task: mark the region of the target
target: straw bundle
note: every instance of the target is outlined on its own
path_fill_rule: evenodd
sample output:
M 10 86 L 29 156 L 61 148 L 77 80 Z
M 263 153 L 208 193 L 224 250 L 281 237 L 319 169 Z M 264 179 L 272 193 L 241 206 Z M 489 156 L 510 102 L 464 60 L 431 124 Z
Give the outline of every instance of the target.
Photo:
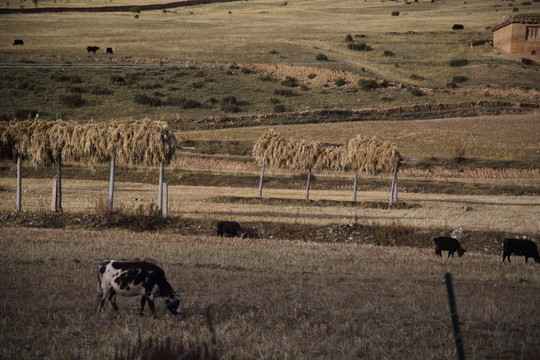
M 109 124 L 97 124 L 79 125 L 73 122 L 57 121 L 47 122 L 36 120 L 4 123 L 0 124 L 0 157 L 5 158 L 11 158 L 20 155 L 32 161 L 33 165 L 47 165 L 58 161 L 82 161 L 93 165 L 109 161 L 113 156 L 119 161 L 130 165 L 139 164 L 156 166 L 162 163 L 168 164 L 174 157 L 177 145 L 177 139 L 164 122 L 153 122 L 149 120 L 145 120 L 133 123 Z
M 345 147 L 341 146 L 331 146 L 324 146 L 318 157 L 314 168 L 320 170 L 328 169 L 331 170 L 344 171 L 348 170 L 345 163 Z
M 267 165 L 274 166 L 280 168 L 295 170 L 311 170 L 315 165 L 322 148 L 318 143 L 311 143 L 303 141 L 287 140 L 276 134 L 272 129 L 263 134 L 255 144 L 253 150 L 253 154 L 258 161 Z
M 401 158 L 396 146 L 387 141 L 381 141 L 375 138 L 368 138 L 359 135 L 350 140 L 346 147 L 343 166 L 355 170 L 363 171 L 370 174 L 374 174 L 391 172 L 401 159 Z

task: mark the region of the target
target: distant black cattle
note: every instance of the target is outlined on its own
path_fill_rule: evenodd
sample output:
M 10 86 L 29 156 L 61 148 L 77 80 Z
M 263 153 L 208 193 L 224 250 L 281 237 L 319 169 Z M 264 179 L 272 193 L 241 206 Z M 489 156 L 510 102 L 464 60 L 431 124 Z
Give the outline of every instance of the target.
M 19 45 L 22 46 L 24 45 L 24 41 L 21 39 L 15 39 L 13 42 L 13 46 Z
M 217 224 L 217 236 L 222 236 L 236 237 L 241 235 L 240 233 L 240 229 L 241 229 L 240 225 L 238 222 L 230 221 L 219 221 Z
M 98 46 L 87 46 L 86 51 L 87 49 L 87 53 L 90 53 L 91 52 L 95 54 L 96 52 L 99 48 Z
M 530 240 L 514 239 L 505 239 L 503 245 L 503 263 L 505 260 L 505 258 L 508 258 L 508 262 L 510 262 L 510 255 L 525 256 L 526 264 L 529 257 L 534 259 L 536 263 L 540 263 L 540 257 L 537 244 Z
M 113 54 L 113 49 L 111 47 L 107 47 L 106 49 L 106 53 L 109 54 Z
M 461 246 L 458 240 L 450 237 L 438 237 L 433 240 L 435 244 L 435 251 L 436 255 L 442 257 L 442 251 L 448 251 L 448 257 L 452 256 L 457 251 L 459 257 L 462 257 L 465 251 Z
M 461 24 L 455 24 L 452 26 L 452 30 L 463 30 L 464 28 L 465 27 Z
M 125 79 L 123 77 L 119 76 L 111 76 L 111 81 L 114 85 L 115 83 L 119 84 L 125 84 Z

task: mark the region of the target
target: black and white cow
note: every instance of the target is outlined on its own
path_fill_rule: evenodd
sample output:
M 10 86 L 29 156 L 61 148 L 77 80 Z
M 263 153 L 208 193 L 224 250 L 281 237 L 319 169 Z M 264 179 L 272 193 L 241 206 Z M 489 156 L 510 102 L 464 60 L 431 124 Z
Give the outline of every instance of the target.
M 140 315 L 142 316 L 144 311 L 144 307 L 147 301 L 152 312 L 155 313 L 154 298 L 159 297 L 166 298 L 166 307 L 173 314 L 179 314 L 181 306 L 180 291 L 175 292 L 172 287 L 166 279 L 164 271 L 159 267 L 153 263 L 141 261 L 134 261 L 130 262 L 126 261 L 107 260 L 98 266 L 98 293 L 99 311 L 102 311 L 105 301 L 108 298 L 117 313 L 118 309 L 115 298 L 117 294 L 123 296 L 142 296 L 141 301 Z
M 510 255 L 525 256 L 525 262 L 527 263 L 529 257 L 534 259 L 536 263 L 540 263 L 540 257 L 537 244 L 530 240 L 518 239 L 505 239 L 503 245 L 503 263 L 506 257 L 510 263 Z
M 436 255 L 442 257 L 442 251 L 448 251 L 448 257 L 453 256 L 456 251 L 461 258 L 466 250 L 462 248 L 458 240 L 454 238 L 450 237 L 438 237 L 433 239 L 435 246 L 435 251 Z

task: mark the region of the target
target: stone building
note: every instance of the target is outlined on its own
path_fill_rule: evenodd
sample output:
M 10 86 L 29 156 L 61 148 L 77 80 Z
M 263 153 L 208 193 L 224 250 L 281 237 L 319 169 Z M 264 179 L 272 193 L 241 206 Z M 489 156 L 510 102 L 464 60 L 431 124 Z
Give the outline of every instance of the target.
M 497 25 L 492 28 L 493 34 L 493 46 L 512 56 L 524 57 L 534 59 L 540 59 L 540 13 L 538 14 L 522 14 L 511 16 L 502 23 Z

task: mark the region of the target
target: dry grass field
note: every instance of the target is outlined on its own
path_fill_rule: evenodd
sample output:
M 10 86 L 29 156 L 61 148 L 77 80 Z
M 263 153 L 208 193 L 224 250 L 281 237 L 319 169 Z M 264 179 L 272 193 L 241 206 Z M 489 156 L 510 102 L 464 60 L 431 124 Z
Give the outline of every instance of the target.
M 214 329 L 216 351 L 221 358 L 290 358 L 453 359 L 455 355 L 444 277 L 445 272 L 452 273 L 467 358 L 508 359 L 535 359 L 540 349 L 538 324 L 540 281 L 537 266 L 517 258 L 510 264 L 500 262 L 500 256 L 469 252 L 462 258 L 436 258 L 432 249 L 390 248 L 349 244 L 322 244 L 269 240 L 248 240 L 115 231 L 106 232 L 0 228 L 0 244 L 3 250 L 0 286 L 2 293 L 1 322 L 2 358 L 73 358 L 110 359 L 116 350 L 152 336 L 162 341 L 169 338 L 172 343 L 213 343 L 206 319 L 208 315 Z M 136 315 L 139 299 L 120 298 L 121 313 L 115 316 L 108 303 L 103 314 L 93 313 L 96 287 L 96 267 L 103 258 L 152 258 L 164 268 L 172 285 L 184 291 L 183 314 L 177 318 L 163 312 L 161 301 L 157 317 Z
M 114 213 L 107 213 L 108 164 L 63 163 L 63 214 L 50 213 L 53 167 L 34 167 L 23 161 L 22 212 L 15 212 L 16 167 L 12 159 L 0 159 L 0 359 L 105 359 L 144 358 L 141 342 L 183 347 L 195 353 L 207 345 L 219 359 L 456 359 L 444 277 L 445 273 L 452 273 L 467 359 L 537 359 L 540 352 L 540 265 L 514 256 L 511 263 L 501 263 L 501 241 L 506 237 L 526 237 L 540 243 L 540 65 L 509 57 L 489 45 L 469 47 L 470 40 L 491 40 L 491 27 L 513 13 L 539 13 L 540 2 L 476 0 L 463 1 L 309 0 L 250 0 L 156 11 L 101 13 L 0 14 L 0 121 L 31 118 L 73 120 L 80 124 L 148 119 L 166 121 L 184 147 L 164 172 L 169 191 L 168 218 L 156 213 L 158 170 L 152 167 L 117 164 Z M 251 155 L 254 142 L 269 128 L 290 139 L 342 145 L 358 134 L 394 142 L 402 156 L 416 160 L 399 167 L 399 201 L 389 210 L 390 175 L 360 176 L 358 202 L 351 203 L 353 174 L 334 171 L 314 172 L 309 201 L 304 200 L 306 173 L 267 167 L 262 200 L 256 197 L 260 166 Z M 165 312 L 160 299 L 158 315 L 138 317 L 139 298 L 119 298 L 120 313 L 116 315 L 108 303 L 103 314 L 94 314 L 97 264 L 106 259 L 149 259 L 164 268 L 173 287 L 184 291 L 183 314 L 177 318 Z M 0 0 L 0 8 L 79 6 L 140 5 L 161 2 L 118 0 Z M 468 250 L 462 258 L 435 257 L 431 239 L 463 228 L 462 245 Z M 248 239 L 214 237 L 217 220 L 236 220 L 258 235 Z M 369 109 L 375 111 L 364 118 L 345 114 Z M 89 44 L 101 47 L 97 54 L 86 53 Z M 450 59 L 468 59 L 462 66 L 452 66 Z M 453 23 L 464 23 L 464 31 L 451 31 Z M 370 50 L 351 50 L 349 45 L 367 45 Z M 24 39 L 24 46 L 12 46 L 13 39 Z M 104 54 L 105 47 L 112 47 L 115 54 Z

